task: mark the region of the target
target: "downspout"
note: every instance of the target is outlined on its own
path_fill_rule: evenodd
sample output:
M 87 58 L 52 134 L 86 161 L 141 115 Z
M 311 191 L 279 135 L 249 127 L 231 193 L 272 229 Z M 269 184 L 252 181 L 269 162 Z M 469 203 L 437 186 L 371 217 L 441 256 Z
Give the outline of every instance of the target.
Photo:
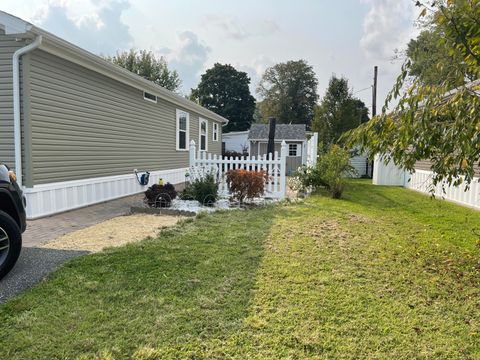
M 17 177 L 17 182 L 20 187 L 22 186 L 22 155 L 21 132 L 20 107 L 20 72 L 19 65 L 21 56 L 39 47 L 42 42 L 42 36 L 38 35 L 32 43 L 15 51 L 13 55 L 13 89 L 14 133 L 15 159 L 15 170 Z

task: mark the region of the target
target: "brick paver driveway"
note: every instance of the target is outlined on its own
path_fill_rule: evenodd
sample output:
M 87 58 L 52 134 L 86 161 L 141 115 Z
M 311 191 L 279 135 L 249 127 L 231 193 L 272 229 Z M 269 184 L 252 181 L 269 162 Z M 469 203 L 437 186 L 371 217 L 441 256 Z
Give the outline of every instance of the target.
M 21 255 L 15 267 L 4 279 L 0 280 L 0 304 L 4 302 L 9 298 L 32 286 L 52 271 L 69 259 L 87 253 L 83 251 L 76 251 L 40 248 L 38 246 L 65 234 L 74 231 L 96 224 L 115 217 L 127 214 L 132 206 L 141 202 L 143 195 L 135 195 L 67 212 L 36 220 L 28 221 L 27 229 L 23 235 L 23 246 Z

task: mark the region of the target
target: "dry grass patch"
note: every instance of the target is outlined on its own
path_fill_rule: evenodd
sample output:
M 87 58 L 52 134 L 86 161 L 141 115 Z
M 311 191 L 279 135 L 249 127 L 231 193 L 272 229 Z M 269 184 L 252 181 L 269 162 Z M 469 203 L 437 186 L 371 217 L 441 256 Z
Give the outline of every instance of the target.
M 81 250 L 93 252 L 98 252 L 109 247 L 115 247 L 124 245 L 128 243 L 137 242 L 147 237 L 155 237 L 160 229 L 166 227 L 175 225 L 183 217 L 169 216 L 164 215 L 160 216 L 156 215 L 135 214 L 133 215 L 117 217 L 95 225 L 61 236 L 40 246 L 46 248 L 68 250 Z
M 480 213 L 426 197 L 403 189 L 372 186 L 363 181 L 352 182 L 341 201 L 317 194 L 296 205 L 279 205 L 241 212 L 225 211 L 186 220 L 164 231 L 156 238 L 74 259 L 33 289 L 0 307 L 0 359 L 122 359 L 145 360 L 187 359 L 480 359 L 480 252 L 477 233 L 480 222 Z

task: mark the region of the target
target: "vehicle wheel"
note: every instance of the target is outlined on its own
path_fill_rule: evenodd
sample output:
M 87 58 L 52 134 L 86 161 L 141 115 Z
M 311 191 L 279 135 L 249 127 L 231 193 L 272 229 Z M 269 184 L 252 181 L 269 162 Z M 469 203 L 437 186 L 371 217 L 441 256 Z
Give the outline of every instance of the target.
M 11 216 L 0 210 L 0 279 L 2 279 L 14 266 L 20 254 L 22 242 L 21 232 L 16 222 Z

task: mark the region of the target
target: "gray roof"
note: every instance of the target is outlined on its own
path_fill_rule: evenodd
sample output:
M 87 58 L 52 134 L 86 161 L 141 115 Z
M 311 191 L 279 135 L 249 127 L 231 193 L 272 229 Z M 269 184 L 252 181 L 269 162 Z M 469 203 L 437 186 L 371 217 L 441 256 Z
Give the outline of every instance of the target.
M 306 140 L 306 124 L 276 124 L 275 135 L 275 139 L 296 140 Z M 258 140 L 268 139 L 269 131 L 269 124 L 253 124 L 250 129 L 247 139 Z

